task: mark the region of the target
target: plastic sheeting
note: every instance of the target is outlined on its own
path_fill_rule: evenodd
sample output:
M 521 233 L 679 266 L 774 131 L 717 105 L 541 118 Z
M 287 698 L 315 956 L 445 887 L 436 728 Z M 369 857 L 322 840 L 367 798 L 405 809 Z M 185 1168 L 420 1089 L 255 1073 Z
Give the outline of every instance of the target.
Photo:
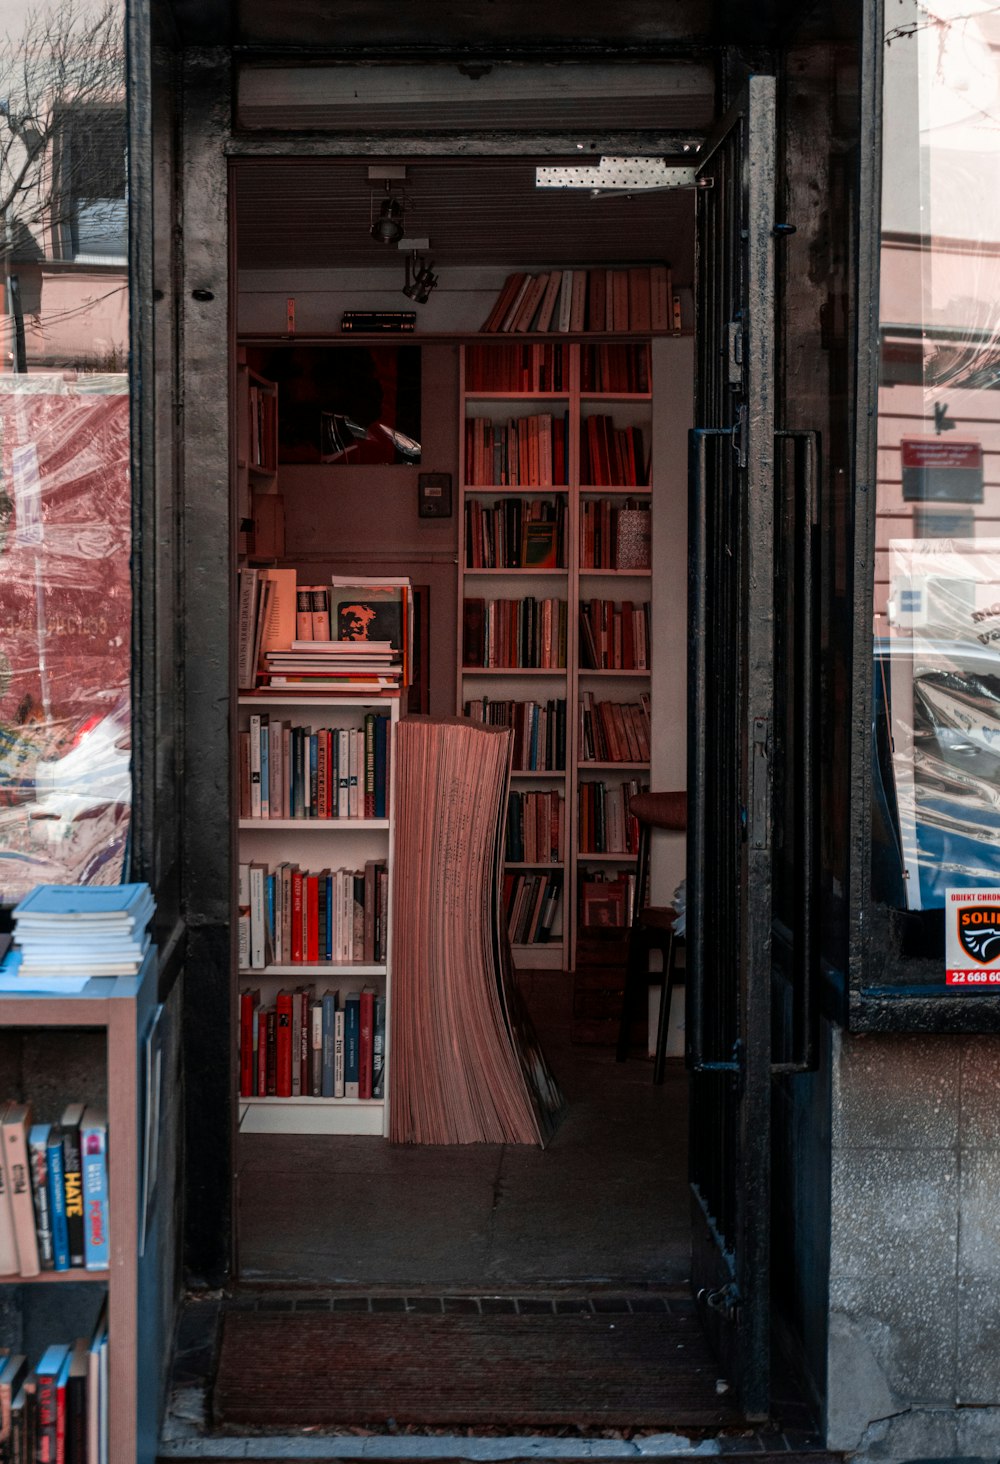
M 38 882 L 116 883 L 122 876 L 130 817 L 130 665 L 131 643 L 129 405 L 125 374 L 0 376 L 0 902 L 14 903 Z
M 894 822 L 904 904 L 911 909 L 941 907 L 946 889 L 1000 884 L 1000 539 L 938 540 L 890 541 L 891 596 L 888 615 L 894 634 L 876 643 L 876 745 L 882 749 L 879 767 L 889 820 Z

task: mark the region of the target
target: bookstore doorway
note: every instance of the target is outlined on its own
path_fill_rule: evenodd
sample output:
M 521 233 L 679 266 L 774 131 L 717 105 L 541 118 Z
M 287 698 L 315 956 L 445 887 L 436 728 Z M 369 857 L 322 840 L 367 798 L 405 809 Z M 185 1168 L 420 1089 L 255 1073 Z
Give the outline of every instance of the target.
M 771 289 L 774 85 L 762 77 L 737 108 L 724 141 L 708 153 L 725 186 L 629 193 L 537 187 L 539 159 L 240 159 L 231 170 L 238 288 L 233 363 L 237 441 L 233 474 L 238 568 L 292 595 L 287 637 L 300 661 L 253 655 L 238 709 L 240 908 L 250 912 L 237 980 L 242 1031 L 237 1190 L 238 1272 L 244 1286 L 334 1290 L 334 1306 L 465 1313 L 569 1307 L 637 1313 L 690 1306 L 694 1282 L 712 1302 L 717 1340 L 749 1414 L 767 1409 L 766 1202 L 754 1210 L 767 1159 L 742 1140 L 760 1084 L 737 1099 L 721 1004 L 706 1029 L 704 1001 L 714 993 L 746 1014 L 747 972 L 763 958 L 762 938 L 732 904 L 751 882 L 766 892 L 763 823 L 747 851 L 724 838 L 725 813 L 743 802 L 768 816 L 747 794 L 738 749 L 752 698 L 733 705 L 732 685 L 769 695 L 765 645 L 706 618 L 711 595 L 757 626 L 740 563 L 717 556 L 730 531 L 760 549 L 759 524 L 718 525 L 711 510 L 732 478 L 760 466 L 761 416 L 748 428 L 746 400 L 770 369 L 766 341 L 752 370 L 733 342 L 742 289 Z M 380 923 L 400 879 L 391 797 L 378 815 L 309 816 L 322 787 L 320 737 L 332 725 L 350 781 L 350 750 L 373 709 L 365 695 L 333 699 L 302 681 L 314 642 L 336 637 L 337 587 L 405 582 L 413 589 L 412 685 L 386 711 L 504 722 L 515 730 L 502 895 L 520 988 L 567 1103 L 550 1144 L 387 1144 L 386 1101 L 337 1056 L 366 997 L 375 1054 L 380 1017 L 392 1033 L 393 931 Z M 700 921 L 708 899 L 736 942 L 721 969 L 693 942 L 699 980 L 697 1154 L 690 1155 L 682 1012 L 670 1013 L 666 1082 L 654 1085 L 648 1047 L 656 1015 L 636 1012 L 630 1060 L 614 1061 L 638 830 L 627 810 L 633 792 L 686 787 L 688 723 L 688 434 L 694 423 L 695 217 L 719 242 L 698 303 L 701 491 L 695 545 L 700 571 L 695 734 L 715 748 L 722 792 L 692 830 L 703 867 L 692 889 Z M 685 835 L 662 833 L 653 848 L 652 899 L 667 906 L 684 877 Z M 729 1205 L 712 1254 L 691 1257 L 691 1180 L 697 1201 Z M 304 795 L 268 782 L 260 759 L 269 757 L 304 780 Z M 713 93 L 708 79 L 690 125 L 708 131 Z M 722 670 L 709 697 L 703 647 L 716 644 Z M 757 148 L 755 188 L 739 185 Z M 728 860 L 708 881 L 711 847 Z M 725 1274 L 740 1234 L 739 1277 Z M 382 1082 L 393 1083 L 392 1045 Z

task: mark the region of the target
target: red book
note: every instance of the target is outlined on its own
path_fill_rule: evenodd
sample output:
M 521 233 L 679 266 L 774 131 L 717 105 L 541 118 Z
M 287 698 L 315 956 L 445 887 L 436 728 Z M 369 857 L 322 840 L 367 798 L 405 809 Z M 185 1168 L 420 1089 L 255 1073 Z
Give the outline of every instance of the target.
M 319 876 L 315 874 L 308 874 L 305 880 L 305 945 L 304 958 L 307 963 L 314 964 L 319 961 Z
M 291 931 L 291 963 L 300 963 L 304 960 L 303 943 L 303 875 L 299 869 L 295 867 L 292 871 L 292 908 Z
M 292 1021 L 293 994 L 289 991 L 283 990 L 278 993 L 276 1003 L 275 1072 L 275 1094 L 280 1097 L 290 1097 L 292 1093 Z
M 374 1009 L 374 988 L 363 988 L 360 994 L 359 1063 L 359 1099 L 372 1098 Z
M 266 1075 L 265 1086 L 261 1091 L 268 1096 L 274 1096 L 276 1092 L 276 1068 L 277 1022 L 276 1009 L 274 1005 L 267 1007 L 266 1020 L 265 1045 L 266 1059 L 265 1069 Z
M 311 1059 L 311 1023 L 310 1000 L 314 995 L 314 988 L 302 987 L 297 990 L 295 998 L 299 1005 L 299 1021 L 298 1028 L 300 1036 L 300 1091 L 303 1096 L 308 1096 L 311 1090 L 310 1085 L 311 1075 L 310 1071 Z
M 254 1030 L 254 1010 L 259 1001 L 259 991 L 245 990 L 240 995 L 240 1096 L 247 1097 L 253 1096 L 255 1091 L 254 1052 L 253 1042 Z
M 256 1016 L 257 1030 L 257 1069 L 256 1094 L 262 1096 L 268 1093 L 268 1014 L 272 1009 L 261 1005 L 257 1010 Z

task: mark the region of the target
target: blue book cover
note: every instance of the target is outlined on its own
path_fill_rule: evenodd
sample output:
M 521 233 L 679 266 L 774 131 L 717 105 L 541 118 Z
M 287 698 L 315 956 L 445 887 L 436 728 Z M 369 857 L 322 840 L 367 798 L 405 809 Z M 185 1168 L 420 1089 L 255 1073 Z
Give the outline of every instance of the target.
M 388 720 L 385 716 L 378 716 L 375 725 L 375 774 L 374 807 L 376 818 L 387 818 L 386 781 L 386 744 Z
M 53 1238 L 53 1259 L 56 1272 L 70 1269 L 69 1250 L 69 1241 L 66 1214 L 65 1180 L 63 1150 L 63 1136 L 58 1126 L 52 1127 L 47 1148 L 47 1177 L 49 1204 Z
M 101 918 L 113 915 L 125 915 L 138 923 L 147 921 L 154 907 L 151 891 L 147 883 L 134 883 L 106 886 L 38 885 L 14 908 L 13 916 L 16 921 L 25 916 L 36 916 L 61 918 L 72 917 L 74 921 L 89 916 Z
M 48 1123 L 32 1124 L 28 1137 L 28 1146 L 40 1265 L 43 1270 L 54 1269 L 53 1240 L 47 1176 L 47 1152 L 51 1127 Z
M 322 995 L 322 1056 L 321 1079 L 321 1097 L 334 1097 L 334 1050 L 337 997 L 335 992 L 327 991 Z
M 345 996 L 344 1009 L 345 1014 L 344 1063 L 345 1097 L 356 1099 L 359 1095 L 360 1048 L 360 993 L 354 992 Z
M 109 1200 L 107 1154 L 107 1121 L 103 1111 L 93 1108 L 86 1108 L 81 1126 L 82 1173 L 84 1204 L 84 1231 L 85 1265 L 88 1271 L 108 1270 L 110 1258 L 109 1237 Z

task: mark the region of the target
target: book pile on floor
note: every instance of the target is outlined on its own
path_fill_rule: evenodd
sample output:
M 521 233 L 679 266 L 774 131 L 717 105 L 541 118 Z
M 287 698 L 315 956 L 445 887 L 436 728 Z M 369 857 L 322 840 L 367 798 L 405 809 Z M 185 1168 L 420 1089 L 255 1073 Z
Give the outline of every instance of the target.
M 7 1464 L 35 1464 L 39 1461 L 65 1461 L 69 1464 L 108 1464 L 108 1322 L 104 1307 L 89 1339 L 85 1337 L 70 1343 L 58 1343 L 47 1346 L 32 1366 L 31 1354 L 0 1350 L 0 1455 Z
M 397 798 L 393 906 L 393 998 L 391 1008 L 390 1140 L 413 1143 L 544 1143 L 552 1132 L 564 1101 L 541 1052 L 515 986 L 509 946 L 500 909 L 503 837 L 512 735 L 509 730 L 479 726 L 462 719 L 435 721 L 420 717 L 401 722 L 397 729 Z
M 298 584 L 295 569 L 245 567 L 238 571 L 238 684 L 241 690 L 360 693 L 391 693 L 411 684 L 414 620 L 413 591 L 408 577 L 333 576 L 329 587 Z
M 150 947 L 149 923 L 155 907 L 149 886 L 143 883 L 100 886 L 39 885 L 13 910 L 14 944 L 3 965 L 0 990 L 79 992 L 91 977 L 138 975 Z

